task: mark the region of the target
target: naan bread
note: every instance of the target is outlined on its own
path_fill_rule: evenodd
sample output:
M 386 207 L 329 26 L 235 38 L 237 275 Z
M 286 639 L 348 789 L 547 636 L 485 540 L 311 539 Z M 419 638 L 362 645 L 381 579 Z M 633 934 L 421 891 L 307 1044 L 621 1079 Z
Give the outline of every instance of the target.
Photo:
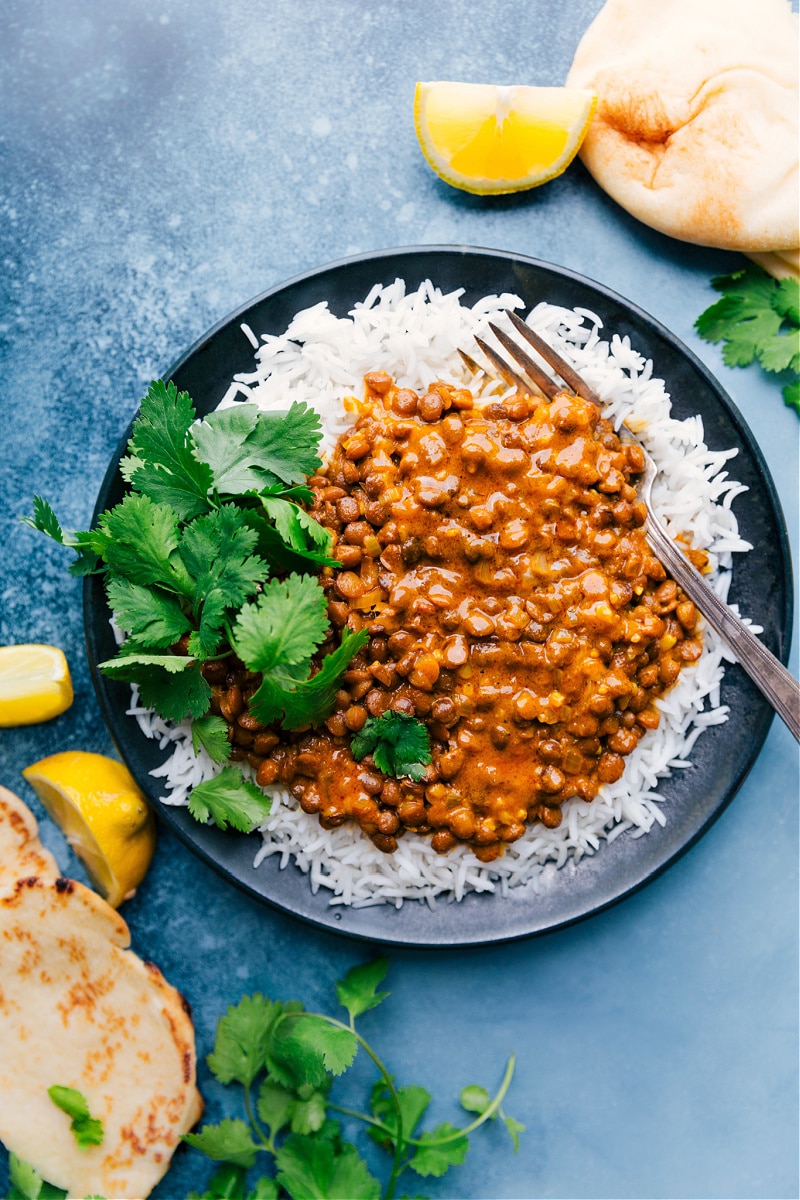
M 180 1138 L 199 1119 L 203 1104 L 195 1085 L 196 1067 L 194 1033 L 187 1005 L 156 968 L 129 951 L 130 937 L 126 923 L 101 897 L 76 882 L 58 877 L 52 857 L 38 845 L 35 820 L 20 800 L 3 790 L 0 800 L 0 860 L 4 876 L 0 892 L 0 1139 L 22 1159 L 32 1164 L 46 1180 L 67 1190 L 72 1198 L 99 1195 L 116 1200 L 146 1197 L 166 1171 Z M 85 1096 L 91 1115 L 102 1120 L 105 1136 L 102 1146 L 81 1150 L 72 1135 L 69 1117 L 55 1106 L 46 1092 L 53 1083 L 75 1088 Z M 16 866 L 29 875 L 9 878 Z
M 14 885 L 17 879 L 34 875 L 44 879 L 55 880 L 60 874 L 56 861 L 39 840 L 37 822 L 32 812 L 14 793 L 0 785 L 0 893 Z
M 798 24 L 787 0 L 608 0 L 580 42 L 567 81 L 570 87 L 595 88 L 599 97 L 597 113 L 581 149 L 581 158 L 600 186 L 635 217 L 668 235 L 699 244 L 750 252 L 788 251 L 798 247 Z

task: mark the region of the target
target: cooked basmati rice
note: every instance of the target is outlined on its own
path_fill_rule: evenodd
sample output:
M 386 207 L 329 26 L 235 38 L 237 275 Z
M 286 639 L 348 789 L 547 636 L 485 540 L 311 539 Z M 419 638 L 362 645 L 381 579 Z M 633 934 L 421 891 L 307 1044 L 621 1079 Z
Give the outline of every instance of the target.
M 676 685 L 657 703 L 662 715 L 658 729 L 646 735 L 628 758 L 622 780 L 606 786 L 592 803 L 575 798 L 562 806 L 563 820 L 557 830 L 534 824 L 495 861 L 483 865 L 465 845 L 441 856 L 427 838 L 407 832 L 392 855 L 384 854 L 352 823 L 328 831 L 302 809 L 288 790 L 271 787 L 272 811 L 261 827 L 262 842 L 253 866 L 276 854 L 282 869 L 292 863 L 309 876 L 311 891 L 330 890 L 330 903 L 359 906 L 441 898 L 459 900 L 468 892 L 494 892 L 537 881 L 542 872 L 595 853 L 603 840 L 610 842 L 625 832 L 636 839 L 667 819 L 657 789 L 659 780 L 690 765 L 689 754 L 701 731 L 728 718 L 718 699 L 726 652 L 717 636 L 705 626 L 703 654 L 696 664 L 683 670 Z M 245 324 L 242 333 L 255 349 L 256 370 L 237 375 L 218 407 L 249 401 L 266 410 L 285 409 L 292 400 L 304 400 L 320 414 L 325 453 L 356 417 L 345 398 L 362 394 L 364 373 L 381 368 L 394 376 L 398 386 L 421 390 L 438 378 L 487 396 L 486 382 L 469 378 L 456 352 L 486 332 L 489 320 L 504 324 L 503 309 L 524 307 L 516 295 L 487 296 L 469 308 L 461 304 L 462 291 L 443 294 L 428 281 L 408 295 L 402 279 L 385 288 L 377 284 L 346 318 L 336 318 L 324 301 L 297 314 L 283 335 L 263 334 L 260 342 Z M 724 466 L 737 451 L 710 451 L 705 444 L 702 417 L 676 421 L 662 380 L 653 376 L 653 364 L 616 333 L 604 339 L 602 320 L 588 309 L 567 310 L 541 301 L 527 319 L 607 400 L 606 416 L 634 432 L 661 468 L 653 490 L 653 504 L 671 534 L 690 536 L 694 546 L 708 552 L 713 586 L 722 599 L 727 598 L 732 553 L 751 548 L 739 536 L 731 503 L 746 488 L 729 478 Z M 188 721 L 173 727 L 139 704 L 135 687 L 130 711 L 144 732 L 172 753 L 152 774 L 165 780 L 165 804 L 186 805 L 191 787 L 219 771 L 203 750 L 194 754 Z M 495 398 L 504 392 L 494 384 Z

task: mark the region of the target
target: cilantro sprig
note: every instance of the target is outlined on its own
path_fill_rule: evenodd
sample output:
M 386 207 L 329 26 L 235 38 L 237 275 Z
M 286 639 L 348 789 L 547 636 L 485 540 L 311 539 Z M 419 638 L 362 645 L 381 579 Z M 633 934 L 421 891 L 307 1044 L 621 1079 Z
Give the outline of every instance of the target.
M 388 710 L 380 716 L 368 718 L 361 731 L 353 737 L 351 747 L 353 755 L 358 761 L 371 753 L 376 766 L 387 775 L 398 778 L 404 776 L 418 782 L 424 777 L 426 765 L 431 762 L 430 736 L 427 727 L 420 721 L 404 713 Z
M 125 637 L 116 655 L 99 666 L 109 678 L 137 684 L 142 703 L 170 722 L 193 718 L 195 751 L 201 744 L 216 763 L 226 762 L 228 731 L 209 713 L 212 691 L 201 670 L 203 663 L 236 653 L 248 668 L 262 673 L 263 681 L 252 700 L 251 711 L 264 725 L 280 721 L 287 730 L 318 722 L 329 716 L 342 673 L 368 636 L 345 629 L 338 646 L 321 656 L 329 629 L 325 594 L 315 576 L 321 567 L 339 565 L 331 556 L 332 538 L 303 508 L 314 497 L 304 480 L 319 467 L 320 422 L 316 413 L 303 403 L 293 403 L 286 413 L 266 413 L 249 404 L 239 404 L 198 419 L 190 397 L 170 382 L 155 381 L 143 399 L 120 469 L 130 489 L 121 502 L 102 514 L 92 531 L 65 532 L 48 501 L 36 495 L 27 524 L 76 552 L 71 571 L 78 574 L 102 573 L 109 606 Z M 240 829 L 254 829 L 269 811 L 266 797 L 226 768 L 221 777 L 196 790 L 191 810 L 197 818 Z
M 774 373 L 792 372 L 796 376 L 782 388 L 784 402 L 800 414 L 800 381 L 796 378 L 800 370 L 800 284 L 793 278 L 776 280 L 760 267 L 753 264 L 726 276 L 713 277 L 711 284 L 723 296 L 701 314 L 695 323 L 696 330 L 703 339 L 713 343 L 723 342 L 722 359 L 729 366 L 747 366 L 757 360 L 766 371 Z
M 336 986 L 337 997 L 350 1020 L 305 1011 L 299 1001 L 279 1002 L 259 994 L 245 997 L 219 1020 L 214 1049 L 206 1061 L 220 1083 L 242 1086 L 244 1117 L 228 1118 L 184 1136 L 184 1140 L 220 1164 L 202 1197 L 194 1193 L 189 1200 L 218 1200 L 246 1196 L 248 1200 L 309 1200 L 394 1200 L 401 1175 L 410 1170 L 419 1176 L 441 1176 L 465 1159 L 471 1134 L 484 1123 L 500 1118 L 506 1126 L 516 1153 L 524 1126 L 504 1113 L 501 1105 L 513 1077 L 514 1057 L 510 1057 L 500 1086 L 493 1098 L 482 1086 L 468 1085 L 459 1094 L 462 1108 L 476 1117 L 462 1128 L 445 1121 L 428 1130 L 418 1129 L 433 1099 L 423 1086 L 400 1086 L 356 1025 L 356 1019 L 380 1004 L 390 993 L 378 990 L 388 969 L 385 958 L 353 968 Z M 379 1071 L 370 1095 L 368 1112 L 352 1108 L 332 1099 L 335 1082 L 352 1064 L 362 1049 Z M 345 1140 L 335 1113 L 364 1122 L 371 1138 L 389 1154 L 391 1166 L 383 1189 L 353 1143 Z M 270 1174 L 261 1174 L 251 1191 L 247 1191 L 247 1172 L 266 1156 Z

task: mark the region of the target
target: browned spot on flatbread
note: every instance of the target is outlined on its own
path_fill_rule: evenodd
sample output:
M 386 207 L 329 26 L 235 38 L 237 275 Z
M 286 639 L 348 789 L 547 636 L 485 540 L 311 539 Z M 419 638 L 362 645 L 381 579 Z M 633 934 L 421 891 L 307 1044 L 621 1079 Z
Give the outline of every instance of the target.
M 59 894 L 72 894 L 74 891 L 74 884 L 72 880 L 64 877 L 59 877 L 55 882 L 55 888 Z
M 188 1049 L 184 1051 L 182 1062 L 183 1062 L 183 1076 L 184 1082 L 188 1085 L 191 1079 L 192 1061 L 192 1054 Z
M 84 971 L 83 978 L 69 989 L 64 1000 L 56 1005 L 57 1010 L 62 1013 L 62 1022 L 66 1027 L 70 1014 L 76 1009 L 82 1009 L 87 1019 L 93 1020 L 98 1000 L 111 991 L 114 985 L 114 979 L 110 972 L 91 980 Z
M 617 93 L 612 99 L 607 96 L 601 100 L 596 120 L 603 122 L 612 129 L 633 141 L 646 146 L 666 143 L 676 130 L 675 123 L 669 119 L 659 98 L 655 96 L 642 95 L 632 91 Z

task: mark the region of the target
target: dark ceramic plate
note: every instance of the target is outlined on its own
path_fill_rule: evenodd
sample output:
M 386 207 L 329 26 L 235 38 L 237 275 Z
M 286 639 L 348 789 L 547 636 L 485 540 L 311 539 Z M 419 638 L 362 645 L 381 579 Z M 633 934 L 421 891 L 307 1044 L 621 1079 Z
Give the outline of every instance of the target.
M 129 768 L 164 818 L 188 846 L 226 878 L 266 902 L 314 924 L 359 938 L 415 946 L 452 946 L 499 942 L 552 930 L 596 912 L 629 895 L 669 866 L 709 828 L 738 790 L 757 757 L 774 714 L 738 666 L 726 670 L 721 701 L 731 708 L 729 721 L 704 733 L 693 753 L 693 766 L 661 785 L 667 823 L 637 840 L 624 835 L 592 856 L 556 872 L 537 896 L 530 887 L 514 889 L 509 896 L 469 894 L 460 904 L 440 902 L 433 912 L 422 902 L 362 909 L 330 908 L 325 891 L 312 896 L 307 877 L 292 865 L 280 871 L 276 855 L 252 869 L 260 839 L 197 824 L 184 809 L 159 804 L 157 783 L 148 774 L 165 756 L 125 713 L 129 688 L 100 676 L 95 666 L 115 651 L 101 580 L 89 577 L 84 592 L 86 636 L 95 687 L 110 733 Z M 501 252 L 457 247 L 423 247 L 371 253 L 310 272 L 266 292 L 217 326 L 174 365 L 166 376 L 191 395 L 200 414 L 215 408 L 235 372 L 253 369 L 252 349 L 239 327 L 244 320 L 258 333 L 283 331 L 296 311 L 326 299 L 335 315 L 342 316 L 378 282 L 388 284 L 402 276 L 411 290 L 428 278 L 444 291 L 464 287 L 467 304 L 488 293 L 517 292 L 529 307 L 543 298 L 568 307 L 584 306 L 600 314 L 607 331 L 630 336 L 633 346 L 654 361 L 655 374 L 665 379 L 678 418 L 701 413 L 710 448 L 738 447 L 734 474 L 749 490 L 735 501 L 740 530 L 755 549 L 737 560 L 730 598 L 763 627 L 766 644 L 782 659 L 788 652 L 791 628 L 790 562 L 786 532 L 776 493 L 761 453 L 737 409 L 711 374 L 669 331 L 627 301 L 587 279 L 553 265 Z M 121 499 L 123 490 L 117 466 L 130 430 L 109 467 L 98 498 L 95 516 Z

